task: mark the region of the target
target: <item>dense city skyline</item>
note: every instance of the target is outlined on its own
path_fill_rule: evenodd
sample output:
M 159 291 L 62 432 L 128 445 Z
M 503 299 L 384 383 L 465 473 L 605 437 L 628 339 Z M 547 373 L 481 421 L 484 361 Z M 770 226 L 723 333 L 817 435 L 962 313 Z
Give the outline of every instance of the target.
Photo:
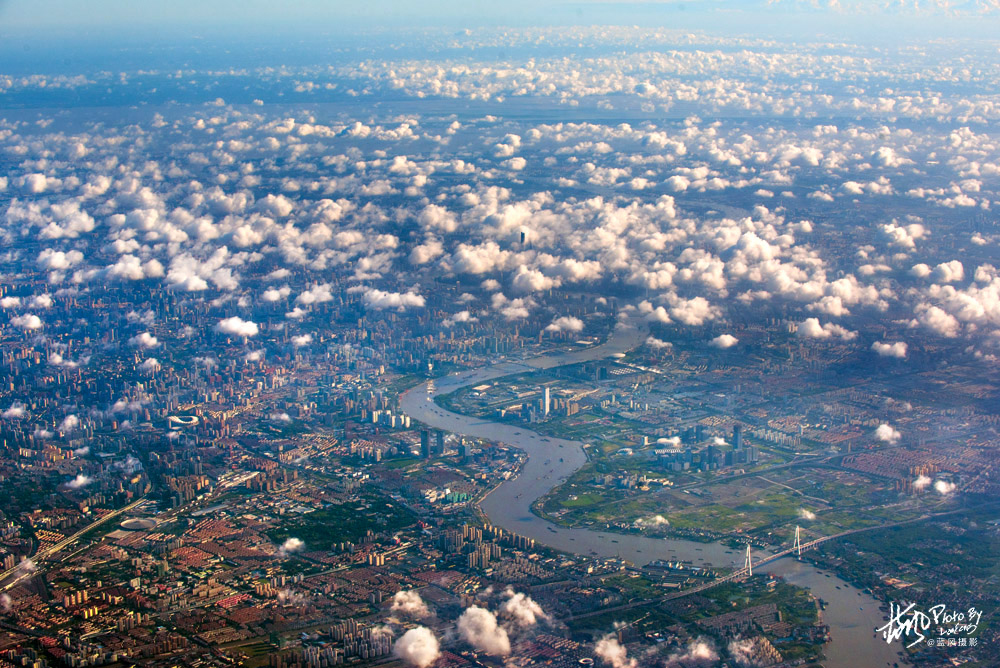
M 51 3 L 43 14 L 18 1 L 0 5 L 0 130 L 0 666 L 384 666 L 773 666 L 994 665 L 997 660 L 998 421 L 1000 137 L 1000 43 L 988 37 L 996 3 L 599 3 L 407 6 L 401 3 L 217 4 Z M 918 634 L 905 622 L 945 615 Z

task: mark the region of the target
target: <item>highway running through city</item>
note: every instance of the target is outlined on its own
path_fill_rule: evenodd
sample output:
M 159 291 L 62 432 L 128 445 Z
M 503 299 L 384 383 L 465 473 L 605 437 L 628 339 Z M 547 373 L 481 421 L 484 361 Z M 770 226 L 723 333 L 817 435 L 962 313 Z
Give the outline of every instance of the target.
M 30 559 L 32 566 L 27 566 L 25 561 L 1 573 L 0 574 L 0 591 L 7 591 L 18 585 L 21 581 L 34 575 L 41 562 L 49 559 L 77 541 L 88 532 L 128 512 L 137 508 L 147 501 L 145 497 L 141 497 L 135 501 L 103 516 L 73 534 L 54 544 L 35 553 Z

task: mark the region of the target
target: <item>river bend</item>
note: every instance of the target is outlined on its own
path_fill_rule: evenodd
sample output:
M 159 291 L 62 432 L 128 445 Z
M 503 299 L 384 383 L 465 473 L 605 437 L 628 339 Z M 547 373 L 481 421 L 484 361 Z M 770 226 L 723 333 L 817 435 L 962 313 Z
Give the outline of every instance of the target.
M 506 361 L 429 381 L 409 390 L 400 397 L 400 410 L 430 427 L 465 436 L 501 442 L 524 451 L 528 458 L 518 476 L 502 483 L 481 501 L 480 507 L 493 524 L 564 552 L 604 558 L 621 557 L 641 566 L 655 559 L 687 561 L 695 565 L 725 567 L 742 566 L 743 555 L 722 544 L 614 533 L 584 528 L 563 528 L 531 513 L 533 502 L 564 481 L 587 462 L 581 442 L 544 436 L 518 425 L 500 423 L 447 411 L 434 401 L 434 397 L 505 376 L 606 358 L 639 347 L 647 336 L 644 328 L 621 324 L 604 343 L 583 349 L 520 361 Z M 829 604 L 822 617 L 830 627 L 833 640 L 824 647 L 826 668 L 845 668 L 891 666 L 894 661 L 903 664 L 899 642 L 890 646 L 872 630 L 886 623 L 877 600 L 837 577 L 789 557 L 767 565 L 766 571 L 782 576 L 789 582 L 809 589 Z

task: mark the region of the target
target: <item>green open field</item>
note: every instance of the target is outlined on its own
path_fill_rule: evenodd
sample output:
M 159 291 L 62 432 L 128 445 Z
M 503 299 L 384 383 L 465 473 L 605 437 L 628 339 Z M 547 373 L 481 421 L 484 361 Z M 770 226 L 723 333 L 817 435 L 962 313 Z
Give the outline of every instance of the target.
M 410 512 L 398 504 L 383 497 L 372 495 L 361 501 L 329 506 L 306 514 L 287 517 L 275 528 L 266 533 L 275 543 L 280 543 L 290 537 L 296 537 L 305 542 L 307 549 L 328 549 L 331 544 L 344 541 L 356 542 L 370 530 L 375 532 L 400 530 L 413 524 L 416 520 Z

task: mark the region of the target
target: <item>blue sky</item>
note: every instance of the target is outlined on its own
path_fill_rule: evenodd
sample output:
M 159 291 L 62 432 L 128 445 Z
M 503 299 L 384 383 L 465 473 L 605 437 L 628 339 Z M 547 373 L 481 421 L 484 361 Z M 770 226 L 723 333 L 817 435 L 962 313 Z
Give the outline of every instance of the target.
M 540 17 L 543 13 L 553 16 L 564 13 L 570 3 L 556 2 L 543 3 L 546 11 L 539 13 L 539 3 L 520 0 L 510 0 L 501 3 L 477 0 L 429 0 L 418 2 L 403 0 L 368 0 L 361 2 L 338 0 L 294 0 L 287 2 L 274 2 L 270 0 L 175 0 L 171 2 L 150 2 L 131 0 L 92 0 L 88 2 L 77 0 L 0 0 L 0 20 L 4 25 L 31 28 L 53 26 L 118 26 L 183 25 L 288 24 L 318 21 L 332 28 L 344 22 L 359 22 L 373 24 L 411 22 L 448 23 L 454 21 L 490 22 L 501 19 L 513 19 L 531 8 L 533 16 Z M 599 4 L 585 1 L 571 4 Z
M 438 26 L 450 28 L 489 26 L 631 24 L 708 30 L 714 32 L 754 32 L 798 34 L 809 40 L 818 31 L 847 38 L 856 34 L 888 37 L 895 31 L 911 34 L 971 35 L 989 38 L 996 34 L 999 14 L 992 9 L 1000 0 L 948 0 L 964 17 L 946 19 L 933 5 L 946 0 L 729 0 L 475 0 L 291 0 L 173 0 L 166 2 L 127 0 L 0 0 L 0 34 L 6 38 L 75 34 L 84 37 L 110 33 L 133 38 L 171 34 L 177 31 L 232 31 L 237 37 L 245 30 L 278 34 L 301 35 L 357 31 L 366 29 Z M 880 3 L 892 6 L 887 12 L 874 7 Z

